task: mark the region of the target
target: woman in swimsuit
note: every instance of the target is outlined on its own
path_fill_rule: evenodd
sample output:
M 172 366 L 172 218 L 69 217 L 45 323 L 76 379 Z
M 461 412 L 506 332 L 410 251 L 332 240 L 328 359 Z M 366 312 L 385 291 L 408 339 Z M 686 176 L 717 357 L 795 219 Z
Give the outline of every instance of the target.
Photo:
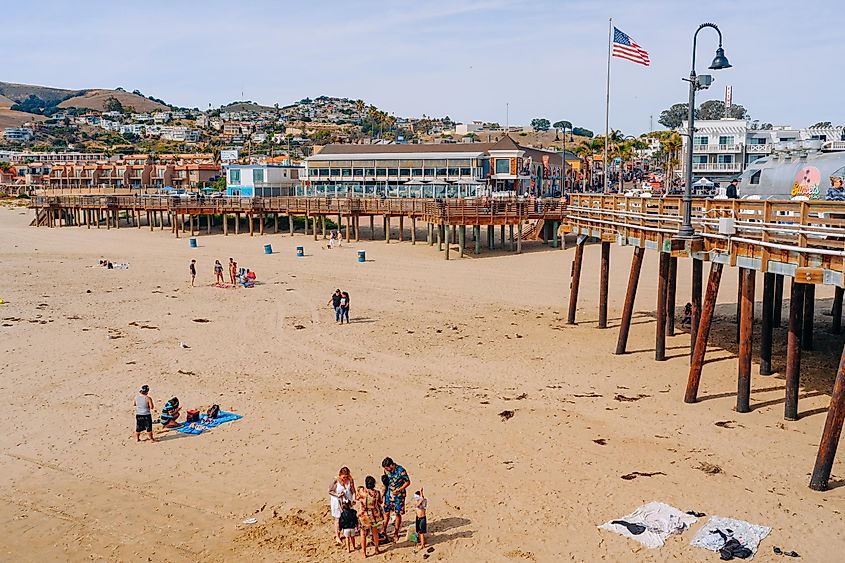
M 224 284 L 223 267 L 219 260 L 215 260 L 214 270 L 215 278 L 217 284 Z
M 365 480 L 365 487 L 359 487 L 358 492 L 358 499 L 361 503 L 361 507 L 359 513 L 359 525 L 361 534 L 362 554 L 366 559 L 367 536 L 371 535 L 372 537 L 376 555 L 380 554 L 379 547 L 379 536 L 378 531 L 384 518 L 383 507 L 383 502 L 381 492 L 375 489 L 376 482 L 373 476 L 367 476 Z

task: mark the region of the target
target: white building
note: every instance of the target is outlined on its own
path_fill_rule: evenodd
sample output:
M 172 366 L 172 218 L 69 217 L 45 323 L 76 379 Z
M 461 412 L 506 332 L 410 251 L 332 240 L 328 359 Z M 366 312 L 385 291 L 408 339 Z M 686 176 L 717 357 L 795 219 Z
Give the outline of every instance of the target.
M 456 124 L 455 131 L 457 135 L 465 136 L 471 133 L 479 131 L 483 129 L 483 122 L 476 120 L 471 123 L 463 124 Z
M 770 129 L 756 129 L 747 120 L 737 119 L 721 119 L 719 120 L 696 120 L 693 138 L 693 156 L 692 173 L 694 178 L 706 177 L 717 182 L 725 182 L 740 175 L 750 163 L 771 153 L 775 144 L 801 140 L 845 141 L 845 128 L 839 127 L 798 129 L 787 126 L 775 126 Z M 688 138 L 683 134 L 688 130 L 686 120 L 681 127 L 683 148 L 682 155 L 686 154 Z M 685 165 L 686 159 L 682 157 L 683 166 L 685 175 Z
M 160 133 L 161 139 L 180 142 L 198 142 L 200 139 L 200 132 L 195 129 L 191 129 L 187 127 L 175 126 L 162 126 L 160 129 Z
M 25 142 L 34 139 L 35 135 L 33 129 L 24 127 L 18 128 L 4 128 L 4 136 L 7 141 L 16 142 Z
M 224 166 L 227 188 L 227 195 L 245 197 L 276 196 L 295 195 L 295 188 L 299 181 L 300 173 L 304 168 L 300 166 L 296 166 L 272 164 L 262 164 L 240 165 L 232 164 Z

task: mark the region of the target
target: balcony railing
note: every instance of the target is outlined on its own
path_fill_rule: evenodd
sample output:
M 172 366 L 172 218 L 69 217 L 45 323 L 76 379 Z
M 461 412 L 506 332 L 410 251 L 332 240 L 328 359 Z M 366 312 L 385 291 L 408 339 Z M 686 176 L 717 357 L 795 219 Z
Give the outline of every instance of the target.
M 692 167 L 693 171 L 712 171 L 735 172 L 741 171 L 741 162 L 733 162 L 731 163 L 693 163 Z
M 746 152 L 748 153 L 767 154 L 771 153 L 772 149 L 772 144 L 746 144 Z
M 742 151 L 742 144 L 693 144 L 693 153 L 713 153 L 720 152 L 737 153 Z

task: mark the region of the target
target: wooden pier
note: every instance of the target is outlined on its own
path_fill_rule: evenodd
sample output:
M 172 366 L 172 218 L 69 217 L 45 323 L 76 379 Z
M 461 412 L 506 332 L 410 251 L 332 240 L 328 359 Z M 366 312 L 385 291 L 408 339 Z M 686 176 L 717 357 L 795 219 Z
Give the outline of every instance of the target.
M 719 200 L 695 199 L 691 210 L 696 237 L 678 237 L 683 207 L 681 198 L 648 198 L 573 194 L 566 205 L 562 199 L 525 200 L 480 198 L 465 200 L 282 197 L 230 198 L 136 195 L 39 195 L 32 199 L 36 225 L 120 228 L 122 220 L 127 226 L 169 229 L 175 235 L 199 232 L 203 216 L 209 234 L 215 221 L 221 219 L 223 233 L 240 233 L 241 218 L 247 218 L 249 235 L 264 233 L 271 218 L 274 232 L 279 232 L 279 218 L 292 236 L 295 218 L 303 218 L 305 234 L 326 236 L 327 220 L 332 220 L 348 241 L 361 239 L 360 218 L 369 218 L 370 239 L 374 238 L 376 216 L 382 218 L 385 242 L 391 242 L 391 220 L 399 219 L 399 240 L 404 240 L 405 220 L 410 221 L 410 241 L 416 244 L 417 220 L 426 223 L 427 244 L 437 244 L 448 260 L 450 246 L 457 241 L 461 257 L 466 250 L 467 228 L 471 226 L 476 255 L 481 252 L 482 227 L 487 227 L 487 247 L 495 249 L 495 230 L 499 226 L 501 246 L 519 252 L 527 235 L 538 235 L 557 248 L 559 230 L 576 235 L 567 322 L 575 325 L 583 254 L 588 238 L 600 241 L 601 261 L 598 327 L 606 329 L 611 242 L 634 249 L 615 353 L 625 354 L 644 255 L 646 251 L 659 252 L 658 297 L 656 306 L 655 361 L 666 360 L 666 335 L 673 336 L 678 259 L 692 259 L 690 366 L 683 400 L 688 403 L 696 403 L 720 284 L 725 266 L 738 268 L 737 321 L 738 362 L 736 412 L 750 412 L 755 276 L 763 276 L 761 339 L 758 349 L 761 375 L 772 374 L 773 327 L 780 326 L 785 277 L 791 278 L 786 349 L 784 419 L 797 421 L 801 350 L 813 349 L 815 285 L 835 286 L 831 332 L 841 332 L 845 260 L 845 203 L 809 201 Z M 845 352 L 843 348 L 810 486 L 814 491 L 827 489 L 845 414 Z M 703 282 L 703 263 L 711 263 L 706 288 Z M 527 220 L 534 233 L 522 232 Z
M 773 326 L 780 325 L 784 277 L 791 278 L 785 378 L 784 419 L 791 422 L 799 418 L 800 351 L 812 349 L 815 285 L 835 286 L 831 333 L 841 331 L 845 249 L 845 203 L 808 201 L 721 200 L 693 200 L 692 221 L 697 236 L 690 238 L 678 237 L 683 207 L 681 198 L 638 198 L 618 196 L 572 195 L 568 206 L 563 228 L 578 236 L 572 271 L 568 323 L 575 322 L 583 246 L 589 237 L 601 241 L 602 276 L 600 280 L 599 327 L 606 328 L 609 251 L 611 242 L 635 247 L 615 353 L 625 354 L 643 258 L 646 251 L 659 252 L 658 295 L 656 308 L 655 361 L 665 360 L 665 338 L 674 333 L 675 277 L 678 258 L 692 259 L 691 357 L 684 402 L 696 403 L 719 288 L 725 266 L 739 268 L 737 341 L 739 346 L 737 378 L 736 413 L 750 412 L 751 372 L 754 344 L 752 331 L 756 274 L 763 276 L 761 341 L 759 345 L 761 375 L 771 375 Z M 843 348 L 810 486 L 814 491 L 827 489 L 845 414 L 845 352 Z M 702 300 L 703 262 L 712 264 Z

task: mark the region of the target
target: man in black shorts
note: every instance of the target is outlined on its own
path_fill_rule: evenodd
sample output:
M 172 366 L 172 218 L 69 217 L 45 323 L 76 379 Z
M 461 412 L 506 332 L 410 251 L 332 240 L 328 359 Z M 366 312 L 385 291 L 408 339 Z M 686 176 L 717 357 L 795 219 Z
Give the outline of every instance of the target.
M 192 259 L 189 267 L 190 271 L 191 279 L 191 287 L 195 287 L 196 268 L 195 264 L 197 260 L 193 259 Z
M 152 411 L 155 407 L 152 399 L 149 395 L 149 385 L 143 385 L 134 400 L 134 404 L 136 417 L 136 441 L 140 442 L 140 436 L 142 432 L 147 432 L 150 442 L 156 442 L 152 432 Z

